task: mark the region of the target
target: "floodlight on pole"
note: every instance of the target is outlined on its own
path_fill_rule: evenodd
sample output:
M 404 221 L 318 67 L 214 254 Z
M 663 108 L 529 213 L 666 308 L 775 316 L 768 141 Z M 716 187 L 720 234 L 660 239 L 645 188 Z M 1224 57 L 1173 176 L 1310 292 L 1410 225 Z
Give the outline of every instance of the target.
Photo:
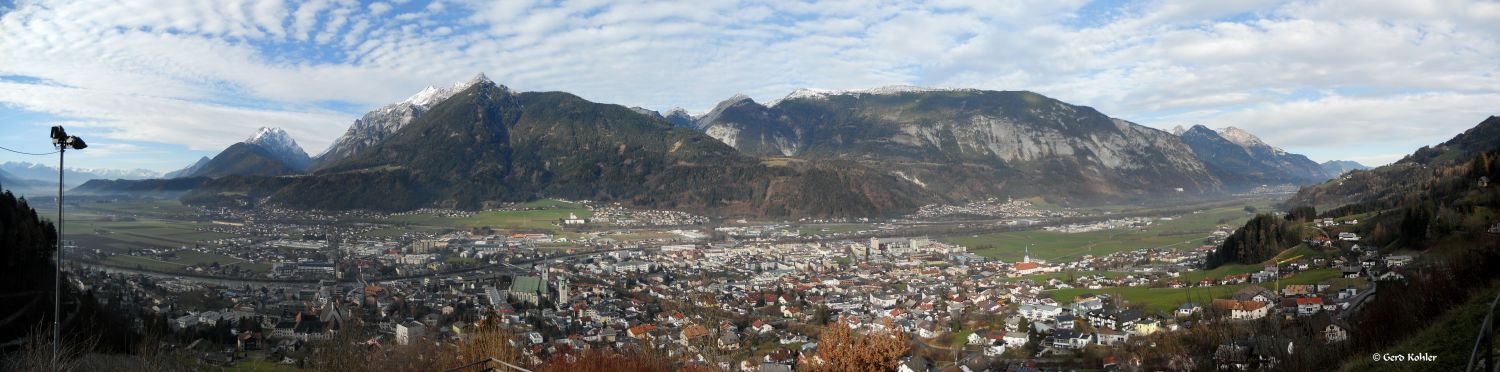
M 56 231 L 57 249 L 55 260 L 54 322 L 53 333 L 53 362 L 54 370 L 61 370 L 60 362 L 61 322 L 61 301 L 62 281 L 61 268 L 63 264 L 63 203 L 64 151 L 69 148 L 80 150 L 88 147 L 83 140 L 75 136 L 68 135 L 62 126 L 52 126 L 51 131 L 52 144 L 58 148 L 59 162 L 58 170 L 59 174 L 57 203 L 58 211 Z

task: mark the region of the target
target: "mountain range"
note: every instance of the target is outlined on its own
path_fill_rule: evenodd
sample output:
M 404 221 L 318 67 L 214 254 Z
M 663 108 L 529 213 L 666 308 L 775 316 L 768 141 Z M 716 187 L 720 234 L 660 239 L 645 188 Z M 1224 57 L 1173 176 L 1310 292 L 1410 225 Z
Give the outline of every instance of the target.
M 1060 200 L 1087 200 L 1183 192 L 1198 194 L 1222 191 L 1223 186 L 1178 138 L 1166 132 L 1109 117 L 1091 108 L 1072 105 L 1027 91 L 945 90 L 900 86 L 854 91 L 799 90 L 767 106 L 741 95 L 725 100 L 695 122 L 707 134 L 749 155 L 814 160 L 848 160 L 891 171 L 931 192 L 956 199 L 993 195 L 1020 197 L 1043 196 Z
M 1340 160 L 1331 160 L 1320 164 L 1326 174 L 1335 177 L 1351 171 L 1360 170 L 1368 170 L 1372 168 L 1370 167 L 1354 161 Z
M 185 196 L 184 201 L 202 204 L 260 202 L 307 208 L 401 210 L 430 206 L 471 209 L 547 196 L 621 202 L 642 206 L 704 210 L 730 214 L 788 216 L 890 215 L 910 210 L 929 200 L 913 185 L 894 176 L 856 165 L 816 164 L 768 165 L 702 134 L 617 105 L 596 103 L 562 92 L 516 92 L 487 80 L 476 81 L 407 123 L 381 141 L 302 177 L 228 176 L 217 178 Z
M 280 129 L 264 128 L 249 139 L 171 175 L 203 179 L 183 200 L 195 203 L 269 203 L 302 208 L 403 210 L 431 206 L 470 209 L 542 197 L 617 201 L 642 207 L 703 210 L 711 213 L 774 216 L 887 216 L 905 214 L 923 204 L 957 202 L 991 196 L 1037 197 L 1063 203 L 1212 195 L 1270 183 L 1311 184 L 1330 178 L 1330 172 L 1303 156 L 1282 151 L 1239 129 L 1213 130 L 1198 126 L 1174 135 L 1030 92 L 924 88 L 901 86 L 849 91 L 799 90 L 766 106 L 744 96 L 731 97 L 699 117 L 679 108 L 666 113 L 593 102 L 563 92 L 515 92 L 480 75 L 447 87 L 428 87 L 410 98 L 366 113 L 320 155 L 310 158 Z M 94 184 L 89 192 L 106 193 L 113 189 L 176 189 L 191 182 L 152 186 L 126 183 Z
M 9 190 L 19 195 L 34 196 L 55 195 L 58 190 L 57 179 L 58 175 L 57 168 L 49 165 L 27 162 L 6 162 L 0 164 L 0 183 L 4 189 Z M 126 170 L 114 169 L 78 168 L 69 167 L 65 173 L 65 186 L 72 187 L 81 185 L 91 180 L 119 179 L 132 180 L 142 180 L 161 177 L 160 173 L 154 171 L 142 169 Z
M 64 182 L 71 185 L 81 183 L 89 179 L 144 179 L 161 177 L 162 173 L 144 169 L 131 169 L 79 168 L 71 167 L 66 169 Z M 19 179 L 27 179 L 53 182 L 54 186 L 58 176 L 57 168 L 46 164 L 27 162 L 12 162 L 0 163 L 0 169 Z
M 1213 175 L 1226 183 L 1244 186 L 1254 186 L 1264 184 L 1295 184 L 1302 185 L 1320 182 L 1333 177 L 1322 166 L 1302 155 L 1290 153 L 1265 143 L 1256 136 L 1238 128 L 1230 127 L 1214 130 L 1202 125 L 1196 125 L 1178 135 L 1205 164 Z
M 193 164 L 178 170 L 165 173 L 162 177 L 168 179 L 186 177 L 190 176 L 200 170 L 211 161 L 211 158 L 205 156 L 201 158 Z

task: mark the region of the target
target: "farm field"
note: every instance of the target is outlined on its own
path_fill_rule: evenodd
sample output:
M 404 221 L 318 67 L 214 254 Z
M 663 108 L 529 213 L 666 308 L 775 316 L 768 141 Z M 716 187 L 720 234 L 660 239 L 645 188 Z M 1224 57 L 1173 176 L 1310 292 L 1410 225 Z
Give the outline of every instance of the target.
M 1245 274 L 1257 272 L 1265 268 L 1263 264 L 1247 264 L 1243 265 L 1224 265 L 1211 270 L 1197 270 L 1184 272 L 1176 279 L 1186 283 L 1192 283 L 1197 282 L 1205 278 L 1221 278 L 1225 276 Z
M 1101 255 L 1143 248 L 1180 249 L 1196 247 L 1221 223 L 1233 226 L 1241 225 L 1254 215 L 1246 213 L 1242 205 L 1210 209 L 1197 213 L 1187 213 L 1176 216 L 1171 220 L 1157 220 L 1143 231 L 1132 229 L 1118 229 L 1079 233 L 1068 233 L 1037 230 L 945 237 L 940 240 L 966 247 L 969 251 L 988 258 L 1012 262 L 1021 260 L 1025 255 L 1025 250 L 1029 245 L 1031 258 L 1053 261 L 1078 258 L 1086 254 Z M 1260 210 L 1269 210 L 1270 206 L 1266 201 L 1250 204 Z
M 485 227 L 500 229 L 559 232 L 563 230 L 555 223 L 572 213 L 582 218 L 592 217 L 591 211 L 579 204 L 549 199 L 545 199 L 517 205 L 516 208 L 544 208 L 533 210 L 498 211 L 484 211 L 465 218 L 450 218 L 427 215 L 409 215 L 392 217 L 386 222 L 393 223 L 405 223 L 417 225 L 464 228 Z
M 1275 282 L 1243 284 L 1206 287 L 1172 288 L 1122 287 L 1097 289 L 1073 288 L 1053 290 L 1048 295 L 1060 303 L 1071 303 L 1076 296 L 1087 293 L 1100 294 L 1109 294 L 1122 297 L 1133 304 L 1146 304 L 1147 310 L 1169 312 L 1184 303 L 1191 297 L 1192 301 L 1201 305 L 1206 305 L 1214 299 L 1225 298 L 1248 286 L 1257 285 L 1273 290 L 1277 287 Z M 1339 277 L 1340 273 L 1337 269 L 1316 269 L 1298 273 L 1290 278 L 1281 281 L 1281 285 L 1315 284 Z
M 103 214 L 112 214 L 124 216 L 152 216 L 156 217 L 185 215 L 196 211 L 194 207 L 184 205 L 175 200 L 144 200 L 142 201 L 110 202 L 92 202 L 80 203 L 76 209 Z M 72 203 L 69 203 L 71 209 Z
M 98 239 L 118 241 L 114 246 L 141 248 L 171 248 L 192 247 L 202 241 L 229 238 L 235 235 L 194 230 L 197 225 L 186 222 L 176 222 L 144 218 L 132 221 L 109 221 L 97 216 L 78 215 L 66 221 L 65 232 L 69 239 L 86 240 L 83 236 L 89 236 Z M 103 234 L 96 234 L 96 232 L 106 232 Z
M 217 262 L 221 265 L 237 265 L 244 269 L 256 272 L 264 272 L 270 270 L 270 265 L 261 263 L 255 263 L 224 255 L 191 251 L 178 251 L 178 260 L 160 260 L 149 257 L 118 255 L 109 257 L 106 262 L 128 267 L 140 266 L 147 269 L 163 271 L 178 271 L 184 267 L 198 265 L 207 265 Z

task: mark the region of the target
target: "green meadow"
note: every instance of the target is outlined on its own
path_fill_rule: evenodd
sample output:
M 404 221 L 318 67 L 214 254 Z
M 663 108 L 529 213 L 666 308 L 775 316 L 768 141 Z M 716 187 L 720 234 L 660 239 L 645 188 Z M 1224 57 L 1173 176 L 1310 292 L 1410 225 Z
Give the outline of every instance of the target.
M 1156 220 L 1144 230 L 1130 229 L 1116 229 L 1079 233 L 1068 233 L 1037 230 L 943 237 L 939 240 L 967 247 L 969 251 L 988 258 L 1014 262 L 1022 259 L 1029 245 L 1031 258 L 1053 261 L 1075 259 L 1088 254 L 1099 256 L 1117 252 L 1146 248 L 1167 249 L 1189 249 L 1199 246 L 1206 237 L 1222 223 L 1231 226 L 1241 225 L 1254 215 L 1246 213 L 1242 205 L 1209 209 L 1198 213 L 1185 213 L 1175 216 L 1170 221 Z M 1270 210 L 1265 201 L 1251 204 L 1261 211 Z

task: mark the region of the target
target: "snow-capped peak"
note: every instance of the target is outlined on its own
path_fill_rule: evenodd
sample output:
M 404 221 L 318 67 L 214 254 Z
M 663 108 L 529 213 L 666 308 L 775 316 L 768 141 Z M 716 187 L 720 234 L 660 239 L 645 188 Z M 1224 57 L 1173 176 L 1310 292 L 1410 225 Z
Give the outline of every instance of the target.
M 444 97 L 449 90 L 447 89 L 440 89 L 434 86 L 429 86 L 402 102 L 420 106 L 427 106 Z
M 468 88 L 481 83 L 494 83 L 483 73 L 479 73 L 467 80 L 456 82 L 449 88 L 441 88 L 434 86 L 429 86 L 402 102 L 409 104 L 422 107 L 429 107 L 450 97 Z
M 345 158 L 376 144 L 414 120 L 430 108 L 473 86 L 481 84 L 495 84 L 483 73 L 478 73 L 468 79 L 456 82 L 449 87 L 428 86 L 406 100 L 390 104 L 369 112 L 351 124 L 346 133 L 318 155 L 322 163 Z M 508 92 L 508 88 L 499 85 L 501 91 Z
M 267 127 L 262 127 L 252 136 L 243 142 L 256 145 L 276 153 L 294 155 L 299 154 L 303 157 L 307 157 L 305 153 L 291 136 L 281 128 Z
M 703 115 L 701 114 L 694 114 L 681 107 L 674 107 L 663 115 L 665 117 L 680 117 L 690 119 L 695 119 Z
M 493 83 L 483 72 L 480 72 L 475 75 L 465 82 L 455 84 L 455 88 L 461 86 L 465 88 L 480 83 L 484 82 Z
M 872 88 L 844 90 L 832 90 L 812 88 L 801 88 L 794 91 L 782 98 L 771 103 L 772 107 L 783 101 L 802 98 L 813 99 L 825 99 L 830 96 L 843 95 L 888 95 L 908 93 L 971 91 L 975 89 L 961 88 L 933 88 L 908 85 L 891 85 Z
M 1246 148 L 1261 146 L 1270 148 L 1277 153 L 1282 153 L 1285 151 L 1280 148 L 1268 145 L 1256 136 L 1246 131 L 1236 127 L 1231 126 L 1222 128 L 1217 130 L 1220 136 L 1231 142 Z
M 244 142 L 260 145 L 270 143 L 276 143 L 286 141 L 291 141 L 289 136 L 282 128 L 268 127 L 261 127 L 251 136 Z

